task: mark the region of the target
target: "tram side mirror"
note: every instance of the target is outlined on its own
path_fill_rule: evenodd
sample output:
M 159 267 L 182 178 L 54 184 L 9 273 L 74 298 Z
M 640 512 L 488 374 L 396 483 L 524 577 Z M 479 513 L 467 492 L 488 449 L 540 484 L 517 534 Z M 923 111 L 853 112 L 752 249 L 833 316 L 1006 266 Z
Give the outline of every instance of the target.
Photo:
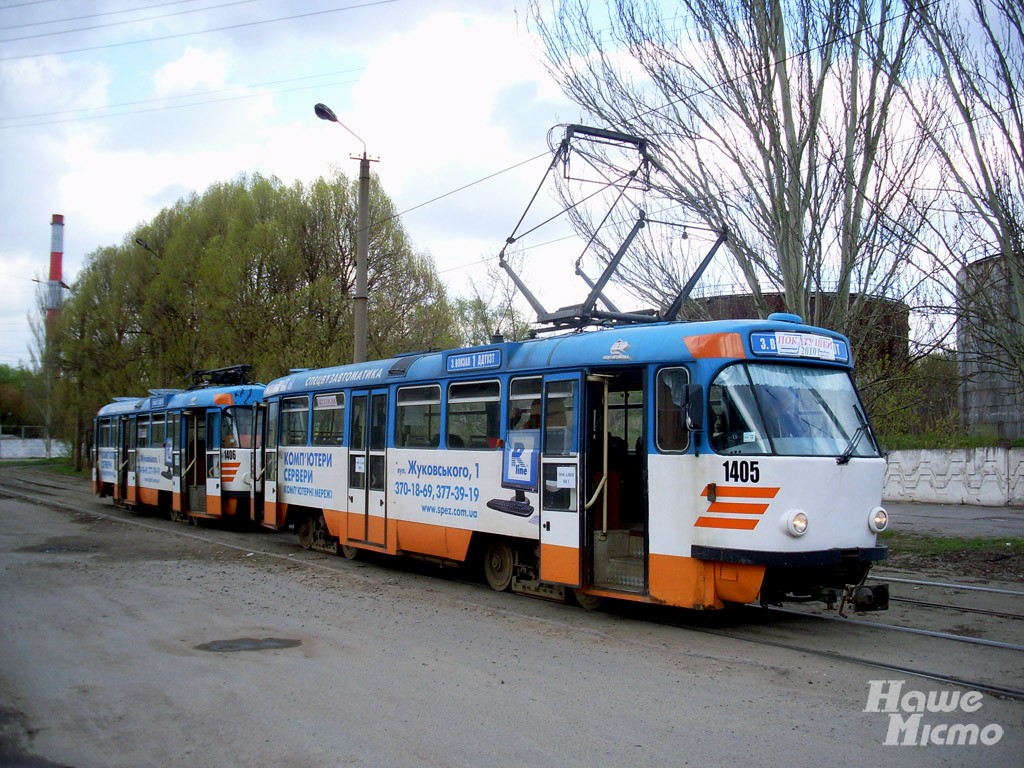
M 699 384 L 687 384 L 684 391 L 683 414 L 685 421 L 686 428 L 691 432 L 696 432 L 704 430 L 704 407 L 703 386 Z

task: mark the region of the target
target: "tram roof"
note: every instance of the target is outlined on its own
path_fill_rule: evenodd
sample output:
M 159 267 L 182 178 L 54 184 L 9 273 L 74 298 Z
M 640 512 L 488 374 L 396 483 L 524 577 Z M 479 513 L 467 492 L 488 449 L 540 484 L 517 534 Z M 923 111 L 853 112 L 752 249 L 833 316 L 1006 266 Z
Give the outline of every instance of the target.
M 106 417 L 137 413 L 147 413 L 157 411 L 180 410 L 192 407 L 201 408 L 232 405 L 249 405 L 261 399 L 265 388 L 261 383 L 234 386 L 214 387 L 182 391 L 172 391 L 143 398 L 120 398 L 114 402 L 104 406 L 98 412 L 98 417 Z
M 619 326 L 561 335 L 402 356 L 388 359 L 294 372 L 269 383 L 265 392 L 267 396 L 334 389 L 440 379 L 456 379 L 466 374 L 478 378 L 487 374 L 522 373 L 657 363 L 685 363 L 700 359 L 773 359 L 850 365 L 849 341 L 839 333 L 803 324 L 796 316 L 777 314 L 766 320 L 758 319 L 697 322 L 670 322 Z M 785 339 L 785 355 L 762 348 L 770 340 Z

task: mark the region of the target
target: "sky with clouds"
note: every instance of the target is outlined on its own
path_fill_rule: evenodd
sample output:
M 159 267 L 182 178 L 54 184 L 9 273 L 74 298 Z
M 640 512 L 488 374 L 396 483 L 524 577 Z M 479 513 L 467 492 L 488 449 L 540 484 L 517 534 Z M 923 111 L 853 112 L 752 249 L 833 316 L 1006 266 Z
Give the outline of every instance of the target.
M 183 197 L 246 173 L 277 177 L 286 183 L 330 174 L 334 167 L 356 176 L 362 143 L 341 127 L 315 119 L 313 104 L 323 101 L 364 142 L 386 192 L 391 196 L 417 249 L 430 254 L 453 293 L 463 292 L 471 279 L 480 281 L 537 188 L 548 162 L 546 134 L 556 124 L 581 121 L 576 107 L 564 99 L 545 71 L 521 0 L 178 0 L 0 0 L 0 364 L 28 364 L 37 279 L 48 277 L 51 214 L 65 216 L 64 280 L 72 284 L 87 255 L 104 246 L 121 244 L 132 229 Z M 573 281 L 572 264 L 581 247 L 577 243 L 538 248 L 524 267 L 542 302 L 554 309 L 562 299 L 551 271 L 554 258 L 564 262 L 565 281 Z

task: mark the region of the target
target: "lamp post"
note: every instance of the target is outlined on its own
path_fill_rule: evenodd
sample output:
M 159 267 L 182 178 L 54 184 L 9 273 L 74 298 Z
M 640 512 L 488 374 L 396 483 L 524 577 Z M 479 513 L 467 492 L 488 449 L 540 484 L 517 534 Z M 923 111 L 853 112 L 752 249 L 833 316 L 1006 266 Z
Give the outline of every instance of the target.
M 358 211 L 356 253 L 356 284 L 354 298 L 354 342 L 353 363 L 365 362 L 367 358 L 368 299 L 367 290 L 368 228 L 369 182 L 370 178 L 369 163 L 365 142 L 356 134 L 338 120 L 334 112 L 324 104 L 318 102 L 315 106 L 315 113 L 319 118 L 339 125 L 360 141 L 363 146 L 359 169 Z
M 163 378 L 164 372 L 164 365 L 165 345 L 163 332 L 161 328 L 161 332 L 157 337 L 157 359 L 156 384 L 159 388 L 165 386 L 165 382 Z M 154 250 L 144 238 L 140 237 L 134 237 L 134 243 L 158 260 L 157 264 L 162 263 L 162 258 L 161 254 Z

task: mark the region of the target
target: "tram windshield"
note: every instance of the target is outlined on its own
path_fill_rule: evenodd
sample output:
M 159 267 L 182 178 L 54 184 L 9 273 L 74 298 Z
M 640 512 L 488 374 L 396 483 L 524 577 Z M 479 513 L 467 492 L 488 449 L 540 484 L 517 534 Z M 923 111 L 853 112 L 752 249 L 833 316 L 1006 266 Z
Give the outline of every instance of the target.
M 252 422 L 253 413 L 251 408 L 229 407 L 224 410 L 221 422 L 222 429 L 221 444 L 223 448 L 251 448 Z
M 721 454 L 762 454 L 812 456 L 832 456 L 843 459 L 843 463 L 851 457 L 878 457 L 880 453 L 862 408 L 849 373 L 841 370 L 770 364 L 738 364 L 722 369 L 709 388 L 710 422 L 708 426 L 712 449 Z

